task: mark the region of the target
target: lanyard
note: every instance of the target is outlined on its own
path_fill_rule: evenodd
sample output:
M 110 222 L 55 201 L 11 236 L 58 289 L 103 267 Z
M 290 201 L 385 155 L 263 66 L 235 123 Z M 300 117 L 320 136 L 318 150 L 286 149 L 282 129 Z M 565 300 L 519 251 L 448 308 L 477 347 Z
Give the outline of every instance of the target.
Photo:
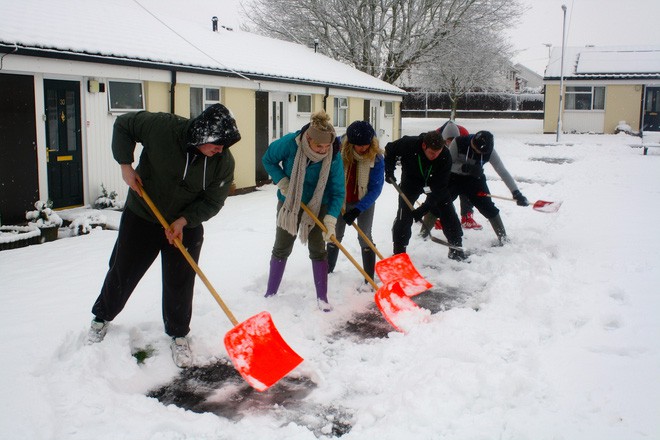
M 418 161 L 420 172 L 422 176 L 424 179 L 424 185 L 427 186 L 427 184 L 428 178 L 429 178 L 432 171 L 432 163 L 430 166 L 425 177 L 421 162 L 421 159 L 419 155 L 418 156 Z

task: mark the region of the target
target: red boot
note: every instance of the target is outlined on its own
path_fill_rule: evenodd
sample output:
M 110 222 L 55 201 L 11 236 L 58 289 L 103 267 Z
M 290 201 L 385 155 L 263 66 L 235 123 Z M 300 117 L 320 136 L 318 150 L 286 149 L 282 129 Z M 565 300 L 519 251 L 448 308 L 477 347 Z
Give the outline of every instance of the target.
M 461 217 L 461 224 L 462 228 L 467 229 L 472 229 L 479 230 L 483 229 L 482 225 L 479 224 L 475 221 L 471 212 L 468 212 L 466 215 Z

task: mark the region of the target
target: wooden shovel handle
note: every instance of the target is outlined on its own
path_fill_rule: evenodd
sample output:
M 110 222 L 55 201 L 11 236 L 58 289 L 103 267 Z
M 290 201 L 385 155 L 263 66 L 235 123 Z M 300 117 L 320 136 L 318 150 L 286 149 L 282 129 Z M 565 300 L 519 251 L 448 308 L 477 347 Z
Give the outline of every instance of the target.
M 376 254 L 379 258 L 380 260 L 384 259 L 383 255 L 380 253 L 373 243 L 366 235 L 359 226 L 358 226 L 356 221 L 355 220 L 352 224 L 352 225 L 368 245 Z M 345 211 L 342 207 L 342 215 L 343 213 L 344 215 Z
M 516 201 L 516 199 L 508 197 L 501 196 L 489 194 L 484 192 L 479 192 L 477 195 L 481 197 L 487 197 L 499 199 L 504 200 L 512 201 Z
M 333 234 L 331 237 L 331 240 L 346 256 L 354 265 L 371 285 L 375 290 L 379 289 L 378 285 L 374 281 L 364 270 L 359 264 L 341 244 Z M 301 201 L 301 206 L 306 213 L 310 216 L 321 229 L 323 232 L 327 232 L 327 230 L 323 223 L 319 220 L 313 212 Z
M 208 289 L 234 326 L 239 325 L 237 320 L 221 298 L 210 282 L 178 238 L 175 238 L 174 242 L 177 247 Z M 166 229 L 170 229 L 169 225 L 151 199 L 147 194 L 142 186 L 139 186 L 143 198 L 161 224 Z

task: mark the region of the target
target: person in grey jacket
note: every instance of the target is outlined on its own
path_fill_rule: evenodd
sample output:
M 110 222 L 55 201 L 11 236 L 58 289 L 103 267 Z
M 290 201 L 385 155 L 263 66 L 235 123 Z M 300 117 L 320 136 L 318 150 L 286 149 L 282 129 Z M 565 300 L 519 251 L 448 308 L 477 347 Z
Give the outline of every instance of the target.
M 88 335 L 88 343 L 101 342 L 105 336 L 109 323 L 120 313 L 139 282 L 160 253 L 162 264 L 162 310 L 165 332 L 173 338 L 171 346 L 174 360 L 179 368 L 192 365 L 192 357 L 186 336 L 190 330 L 195 272 L 173 242 L 178 238 L 194 259 L 198 261 L 202 246 L 204 229 L 202 223 L 218 213 L 228 195 L 234 176 L 235 159 L 227 149 L 241 138 L 234 119 L 229 110 L 221 104 L 214 104 L 193 120 L 166 113 L 137 112 L 120 115 L 114 123 L 112 143 L 113 156 L 120 165 L 123 179 L 130 188 L 118 235 L 109 263 L 109 268 L 99 295 L 91 309 L 94 316 Z M 171 226 L 165 231 L 144 201 L 142 187 Z M 143 147 L 138 166 L 133 169 L 134 151 L 138 141 Z
M 452 162 L 449 189 L 453 201 L 461 194 L 466 195 L 470 201 L 491 224 L 498 238 L 500 244 L 504 244 L 507 240 L 507 235 L 497 208 L 490 197 L 479 196 L 479 193 L 490 193 L 483 170 L 484 164 L 489 162 L 511 192 L 518 205 L 523 206 L 530 205 L 518 188 L 515 181 L 505 167 L 494 148 L 494 136 L 488 131 L 480 131 L 475 134 L 457 137 L 450 143 L 449 150 L 452 156 Z

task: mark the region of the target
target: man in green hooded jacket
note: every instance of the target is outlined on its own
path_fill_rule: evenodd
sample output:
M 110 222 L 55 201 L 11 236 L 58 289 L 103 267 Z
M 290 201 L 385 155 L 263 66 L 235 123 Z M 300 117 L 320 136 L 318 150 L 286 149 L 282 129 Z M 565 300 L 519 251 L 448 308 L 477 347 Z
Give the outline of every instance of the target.
M 197 263 L 203 240 L 203 222 L 215 216 L 222 207 L 230 189 L 234 176 L 235 161 L 228 148 L 240 140 L 240 134 L 230 110 L 220 104 L 215 104 L 204 111 L 200 116 L 192 120 L 166 113 L 135 112 L 119 116 L 114 125 L 112 143 L 113 156 L 120 165 L 123 179 L 130 188 L 108 270 L 100 293 L 91 310 L 94 316 L 88 336 L 88 343 L 101 342 L 105 336 L 109 323 L 120 313 L 140 280 L 160 253 L 162 262 L 162 310 L 165 332 L 173 339 L 171 345 L 174 361 L 180 368 L 192 365 L 192 357 L 186 336 L 190 330 L 195 272 L 174 244 L 175 239 L 179 239 Z M 150 196 L 170 226 L 165 232 L 142 197 L 141 187 Z M 138 166 L 133 168 L 135 146 L 139 142 L 143 147 Z

